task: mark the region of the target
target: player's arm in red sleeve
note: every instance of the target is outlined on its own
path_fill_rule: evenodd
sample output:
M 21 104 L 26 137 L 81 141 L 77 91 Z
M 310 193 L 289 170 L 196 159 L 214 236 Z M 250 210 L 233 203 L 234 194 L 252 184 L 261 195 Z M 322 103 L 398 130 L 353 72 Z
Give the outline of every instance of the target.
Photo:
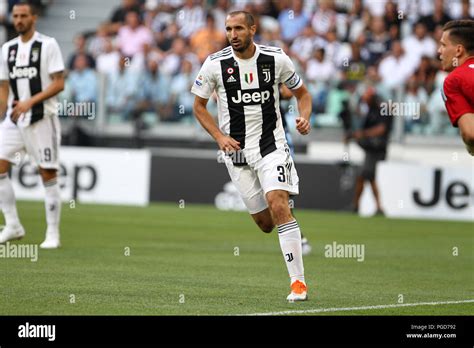
M 474 157 L 474 113 L 468 113 L 461 116 L 458 120 L 458 125 L 463 140 L 469 153 Z
M 468 101 L 460 88 L 462 81 L 456 76 L 452 77 L 448 76 L 445 81 L 443 88 L 443 97 L 451 122 L 455 127 L 459 127 L 462 138 L 467 148 L 468 152 L 472 155 L 474 155 L 474 108 Z

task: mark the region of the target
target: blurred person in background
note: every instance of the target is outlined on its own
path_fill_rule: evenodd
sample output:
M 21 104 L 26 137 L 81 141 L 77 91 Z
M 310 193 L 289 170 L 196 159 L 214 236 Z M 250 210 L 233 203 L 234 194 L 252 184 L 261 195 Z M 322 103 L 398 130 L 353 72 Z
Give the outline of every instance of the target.
M 313 29 L 315 33 L 324 37 L 330 30 L 335 29 L 336 23 L 336 13 L 334 10 L 334 0 L 320 0 L 318 4 L 319 6 L 312 17 L 311 22 Z
M 97 57 L 96 64 L 96 68 L 97 72 L 107 75 L 113 73 L 117 72 L 119 68 L 119 61 L 121 56 L 119 52 L 115 49 L 112 38 L 108 37 L 105 40 L 104 52 L 100 53 Z
M 391 42 L 389 34 L 386 30 L 385 23 L 383 17 L 373 17 L 370 26 L 369 30 L 365 34 L 366 38 L 365 42 L 365 46 L 369 54 L 368 62 L 371 65 L 377 64 L 391 47 Z
M 303 0 L 292 0 L 290 2 L 291 6 L 281 11 L 278 17 L 278 21 L 281 29 L 281 38 L 288 43 L 291 42 L 301 34 L 305 27 L 309 24 L 311 19 L 309 15 L 303 11 Z
M 192 34 L 196 32 L 200 29 L 205 26 L 205 13 L 203 5 L 201 0 L 185 0 L 184 6 L 177 11 L 175 20 L 179 28 L 179 34 L 184 38 L 188 39 Z
M 416 68 L 416 64 L 406 55 L 400 41 L 394 41 L 389 55 L 384 58 L 380 63 L 378 69 L 378 73 L 381 77 L 381 81 L 385 86 L 386 88 L 393 89 L 401 87 L 406 83 Z
M 443 28 L 443 33 L 438 51 L 440 58 L 443 70 L 448 71 L 450 75 L 445 79 L 442 91 L 443 97 L 452 125 L 459 128 L 463 140 L 469 153 L 474 157 L 474 20 L 456 20 L 447 23 Z
M 87 40 L 85 35 L 81 33 L 74 38 L 74 42 L 75 48 L 72 54 L 69 56 L 67 66 L 68 70 L 72 70 L 74 69 L 74 65 L 75 59 L 77 55 L 84 55 L 87 57 L 88 65 L 89 66 L 94 69 L 96 64 L 94 57 L 91 55 L 87 49 Z
M 121 5 L 114 9 L 109 22 L 108 27 L 108 31 L 112 33 L 118 33 L 119 30 L 125 22 L 125 18 L 127 13 L 131 11 L 140 12 L 140 6 L 137 0 L 122 0 Z
M 424 23 L 428 32 L 434 32 L 437 26 L 442 26 L 446 23 L 452 19 L 446 12 L 444 8 L 444 0 L 434 0 L 434 9 L 432 14 L 423 17 L 419 20 Z
M 160 120 L 165 120 L 171 118 L 173 113 L 172 104 L 170 101 L 170 88 L 171 86 L 169 77 L 160 73 L 157 59 L 147 59 L 146 68 L 140 79 L 138 95 L 137 97 L 138 101 L 137 107 L 138 113 L 147 112 L 154 112 Z
M 83 54 L 78 54 L 75 59 L 73 70 L 69 73 L 67 81 L 67 89 L 70 95 L 71 102 L 95 102 L 97 95 L 97 80 L 95 71 L 88 65 L 87 55 Z
M 190 42 L 192 51 L 196 53 L 200 62 L 203 63 L 207 56 L 214 52 L 218 51 L 226 46 L 226 38 L 223 30 L 216 27 L 215 19 L 211 13 L 206 16 L 206 26 L 199 30 L 191 36 Z
M 173 107 L 174 111 L 170 117 L 166 121 L 176 122 L 187 118 L 189 120 L 193 120 L 193 111 L 194 97 L 192 94 L 188 93 L 194 83 L 196 74 L 191 62 L 185 59 L 182 63 L 180 73 L 173 77 L 171 83 L 170 102 Z
M 116 113 L 120 114 L 123 121 L 129 121 L 133 119 L 133 113 L 135 110 L 137 102 L 137 95 L 140 88 L 139 83 L 139 76 L 134 70 L 129 68 L 130 65 L 129 58 L 122 54 L 119 60 L 119 66 L 117 71 L 111 73 L 108 77 L 106 102 L 108 113 Z
M 402 44 L 404 51 L 407 55 L 411 62 L 408 64 L 415 66 L 419 65 L 422 57 L 425 56 L 432 58 L 436 57 L 436 43 L 432 37 L 428 33 L 425 23 L 420 21 L 415 24 L 413 34 L 403 39 Z
M 353 211 L 358 212 L 360 199 L 362 194 L 365 181 L 369 182 L 373 193 L 376 204 L 376 215 L 384 215 L 380 200 L 379 190 L 376 181 L 376 166 L 379 161 L 385 160 L 387 152 L 387 148 L 392 124 L 392 115 L 385 116 L 381 115 L 381 101 L 376 92 L 375 88 L 368 86 L 361 98 L 358 113 L 360 126 L 357 130 L 346 133 L 346 141 L 354 139 L 365 152 L 365 158 L 359 174 L 356 179 L 355 192 L 353 203 Z
M 125 18 L 125 25 L 119 29 L 117 37 L 117 47 L 125 56 L 132 58 L 139 53 L 142 53 L 146 49 L 145 46 L 151 47 L 153 43 L 153 36 L 149 28 L 143 25 L 142 25 L 139 13 L 135 11 L 127 11 Z

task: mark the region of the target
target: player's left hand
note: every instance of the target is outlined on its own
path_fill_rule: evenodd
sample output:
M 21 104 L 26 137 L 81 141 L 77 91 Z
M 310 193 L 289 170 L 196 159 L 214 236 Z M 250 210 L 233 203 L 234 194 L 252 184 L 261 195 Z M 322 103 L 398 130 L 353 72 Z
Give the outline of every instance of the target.
M 11 114 L 12 121 L 16 122 L 20 116 L 20 115 L 29 111 L 32 107 L 33 106 L 29 100 L 24 100 L 26 101 L 14 101 L 13 103 L 14 107 L 12 111 L 12 116 Z
M 311 126 L 309 122 L 309 121 L 302 117 L 298 117 L 297 119 L 296 117 L 296 128 L 300 134 L 305 135 L 309 134 L 310 130 L 311 130 Z

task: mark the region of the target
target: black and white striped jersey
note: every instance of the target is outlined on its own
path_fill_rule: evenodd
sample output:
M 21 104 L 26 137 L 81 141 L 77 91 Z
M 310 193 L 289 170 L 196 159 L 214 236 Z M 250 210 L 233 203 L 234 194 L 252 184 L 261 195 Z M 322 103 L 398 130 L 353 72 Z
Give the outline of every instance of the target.
M 303 83 L 300 77 L 296 74 L 294 66 L 289 57 L 279 48 L 260 45 L 256 45 L 256 52 L 252 58 L 244 60 L 240 59 L 235 55 L 231 46 L 209 56 L 204 63 L 190 91 L 201 98 L 209 99 L 215 90 L 218 97 L 218 113 L 219 127 L 223 133 L 239 141 L 246 161 L 234 161 L 235 164 L 252 164 L 273 151 L 286 145 L 286 140 L 279 105 L 279 84 L 284 83 L 289 89 L 298 89 Z
M 55 39 L 39 33 L 35 32 L 33 36 L 29 41 L 25 43 L 21 41 L 19 36 L 5 43 L 2 47 L 0 63 L 0 80 L 9 80 L 10 89 L 9 93 L 7 114 L 2 126 L 7 127 L 15 127 L 10 118 L 13 107 L 13 100 L 23 101 L 44 90 L 52 81 L 50 75 L 64 70 L 64 65 L 60 49 Z M 18 119 L 17 125 L 21 127 L 27 126 L 41 119 L 45 116 L 52 116 L 58 114 L 57 97 L 52 97 L 40 103 L 34 105 L 32 109 L 23 115 Z

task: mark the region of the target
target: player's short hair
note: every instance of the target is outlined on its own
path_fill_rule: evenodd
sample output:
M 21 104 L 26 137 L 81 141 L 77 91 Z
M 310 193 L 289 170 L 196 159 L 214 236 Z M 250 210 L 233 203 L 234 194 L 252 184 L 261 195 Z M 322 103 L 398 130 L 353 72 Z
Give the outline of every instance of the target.
M 469 54 L 474 54 L 474 20 L 466 19 L 461 20 L 453 20 L 448 22 L 443 26 L 442 31 L 449 31 L 449 39 L 455 43 L 463 45 Z
M 245 16 L 245 20 L 248 27 L 255 25 L 255 20 L 252 14 L 246 11 L 238 10 L 240 11 L 234 11 L 229 13 L 228 16 L 232 16 L 230 17 L 236 16 L 242 14 Z
M 21 0 L 17 3 L 13 5 L 16 6 L 28 6 L 30 7 L 30 11 L 32 15 L 37 15 L 39 14 L 39 10 L 37 6 L 33 3 L 27 0 Z

